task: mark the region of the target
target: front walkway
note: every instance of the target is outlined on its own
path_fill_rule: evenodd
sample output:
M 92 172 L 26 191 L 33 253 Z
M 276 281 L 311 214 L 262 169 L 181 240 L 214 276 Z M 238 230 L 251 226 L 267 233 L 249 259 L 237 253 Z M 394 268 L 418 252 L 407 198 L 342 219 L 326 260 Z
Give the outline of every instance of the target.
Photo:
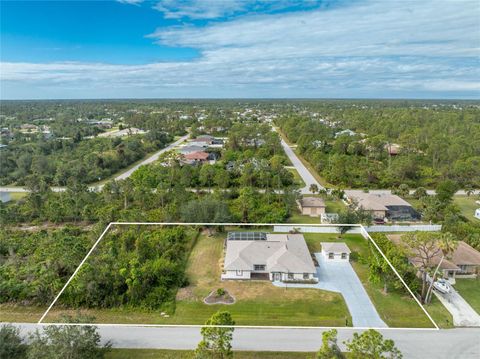
M 325 261 L 320 253 L 314 253 L 319 265 L 317 268 L 317 274 L 319 281 L 317 284 L 287 284 L 280 282 L 274 282 L 274 285 L 281 286 L 308 288 L 316 288 L 341 293 L 351 314 L 354 327 L 385 328 L 389 326 L 381 319 L 357 275 L 349 262 L 337 262 Z
M 444 294 L 434 291 L 435 295 L 452 315 L 454 324 L 455 326 L 468 327 L 480 327 L 480 316 L 461 296 L 457 291 L 452 288 L 452 292 L 448 294 Z

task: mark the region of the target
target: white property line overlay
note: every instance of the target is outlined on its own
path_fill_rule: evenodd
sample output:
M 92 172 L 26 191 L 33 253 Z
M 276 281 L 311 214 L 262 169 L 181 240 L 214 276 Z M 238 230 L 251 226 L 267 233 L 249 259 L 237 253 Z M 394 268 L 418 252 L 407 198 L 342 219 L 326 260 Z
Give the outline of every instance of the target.
M 275 226 L 294 227 L 339 227 L 344 226 L 360 229 L 360 234 L 365 238 L 371 241 L 394 272 L 419 306 L 433 324 L 435 328 L 391 328 L 337 327 L 342 329 L 349 328 L 360 330 L 365 329 L 383 329 L 428 330 L 439 330 L 438 326 L 431 316 L 421 303 L 377 244 L 361 224 L 304 224 L 292 223 L 288 224 L 282 223 L 277 224 L 275 223 L 195 223 L 173 222 L 110 222 L 89 251 L 71 276 L 54 299 L 40 319 L 36 324 L 51 325 L 81 325 L 126 326 L 139 327 L 143 326 L 156 327 L 224 327 L 247 328 L 254 328 L 265 329 L 269 328 L 284 329 L 317 329 L 338 328 L 336 327 L 291 326 L 245 326 L 240 325 L 228 326 L 209 325 L 151 324 L 110 324 L 88 323 L 43 323 L 44 319 L 83 265 L 111 227 L 111 226 L 116 225 L 175 226 L 244 226 L 263 227 L 267 226 L 271 227 Z

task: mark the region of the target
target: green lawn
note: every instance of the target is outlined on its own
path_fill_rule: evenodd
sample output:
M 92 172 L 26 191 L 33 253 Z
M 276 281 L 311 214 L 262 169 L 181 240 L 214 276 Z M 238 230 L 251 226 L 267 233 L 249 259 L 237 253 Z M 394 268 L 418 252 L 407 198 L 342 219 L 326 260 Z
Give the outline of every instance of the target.
M 480 314 L 480 278 L 475 278 L 456 279 L 456 283 L 454 287 L 460 294 L 472 307 L 476 311 Z
M 226 234 L 222 233 L 209 237 L 205 234 L 201 235 L 191 253 L 186 270 L 190 283 L 188 287 L 179 289 L 176 298 L 175 309 L 168 313 L 168 318 L 161 316 L 161 311 L 148 311 L 137 308 L 94 309 L 82 310 L 81 314 L 95 317 L 97 323 L 134 323 L 157 324 L 203 324 L 214 313 L 219 310 L 229 310 L 238 325 L 280 325 L 303 326 L 345 326 L 346 322 L 351 323 L 351 318 L 346 305 L 341 295 L 337 293 L 315 289 L 287 289 L 275 287 L 268 281 L 220 281 L 223 245 Z M 208 305 L 203 303 L 203 299 L 212 291 L 224 287 L 237 301 L 231 305 Z M 47 321 L 58 321 L 61 314 L 75 315 L 79 312 L 75 310 L 62 310 L 55 308 L 47 317 Z
M 385 294 L 381 284 L 373 284 L 368 279 L 368 266 L 360 261 L 351 261 L 353 267 L 382 319 L 391 327 L 430 327 L 434 326 L 412 297 L 407 294 L 394 291 Z M 311 252 L 319 252 L 321 248 L 320 242 L 344 241 L 351 250 L 361 256 L 365 256 L 369 250 L 367 241 L 362 236 L 355 234 L 345 234 L 341 240 L 338 234 L 318 234 L 308 233 L 304 235 Z M 441 303 L 435 301 L 426 308 L 440 327 L 452 327 L 452 320 L 451 316 Z
M 480 223 L 480 220 L 474 217 L 475 209 L 480 208 L 480 204 L 475 203 L 476 200 L 478 200 L 478 196 L 455 196 L 454 198 L 454 202 L 460 209 L 462 214 L 467 218 L 472 221 L 476 221 L 476 222 Z
M 305 186 L 305 184 L 303 180 L 296 169 L 294 168 L 288 168 L 287 170 L 293 174 L 294 178 L 294 180 L 295 184 L 299 186 L 300 188 Z
M 132 358 L 141 359 L 166 359 L 189 358 L 193 358 L 193 351 L 185 350 L 146 349 L 112 349 L 106 356 L 107 359 L 128 359 Z M 314 358 L 315 353 L 289 352 L 257 352 L 235 351 L 233 357 L 235 359 L 252 359 L 256 358 L 263 359 L 291 359 L 301 358 L 303 359 Z

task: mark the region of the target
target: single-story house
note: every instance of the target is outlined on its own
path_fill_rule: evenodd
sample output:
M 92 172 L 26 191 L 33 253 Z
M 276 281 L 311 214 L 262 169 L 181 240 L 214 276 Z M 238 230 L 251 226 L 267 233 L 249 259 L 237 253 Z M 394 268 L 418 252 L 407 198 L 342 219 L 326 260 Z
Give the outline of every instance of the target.
M 303 215 L 307 215 L 313 217 L 319 217 L 325 213 L 326 205 L 322 198 L 310 196 L 305 196 L 300 199 L 297 203 L 300 211 Z
M 271 281 L 282 281 L 286 282 L 291 281 L 317 282 L 316 269 L 304 238 L 302 234 L 275 234 L 259 232 L 230 232 L 227 237 L 226 242 L 226 247 L 222 278 L 222 280 L 233 279 L 267 279 Z
M 179 148 L 178 151 L 179 153 L 184 155 L 186 154 L 202 151 L 206 150 L 205 149 L 205 147 L 201 146 L 197 146 L 189 145 Z
M 379 220 L 410 221 L 420 220 L 420 215 L 410 204 L 400 197 L 389 192 L 366 192 L 359 190 L 346 190 L 345 194 L 347 201 L 355 206 L 371 213 L 373 219 Z
M 195 152 L 186 154 L 183 156 L 187 163 L 199 163 L 206 162 L 209 158 L 209 153 L 202 151 L 197 151 L 199 152 Z
M 456 277 L 476 277 L 480 272 L 480 252 L 476 250 L 466 243 L 462 241 L 459 241 L 456 249 L 449 258 L 444 257 L 440 265 L 439 269 L 442 273 L 442 276 L 454 285 Z M 439 264 L 443 254 L 438 248 L 433 248 L 431 253 L 435 253 L 431 260 L 431 266 L 434 267 Z M 414 266 L 419 267 L 421 263 L 421 258 L 413 256 L 409 258 L 409 262 Z M 397 244 L 401 244 L 401 235 L 392 234 L 387 237 Z
M 476 209 L 475 212 L 474 217 L 478 219 L 480 219 L 480 208 Z
M 321 251 L 323 258 L 328 261 L 349 261 L 349 257 L 351 252 L 349 248 L 345 243 L 341 242 L 322 242 L 321 245 L 322 250 Z

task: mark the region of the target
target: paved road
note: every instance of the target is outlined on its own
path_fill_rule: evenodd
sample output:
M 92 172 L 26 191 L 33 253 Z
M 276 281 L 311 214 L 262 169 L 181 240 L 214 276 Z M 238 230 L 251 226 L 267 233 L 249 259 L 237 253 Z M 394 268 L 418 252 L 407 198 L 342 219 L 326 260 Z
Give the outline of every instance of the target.
M 403 353 L 405 358 L 422 359 L 434 358 L 439 359 L 454 359 L 458 358 L 467 359 L 480 358 L 480 329 L 463 328 L 447 330 L 417 330 L 387 329 L 380 330 L 384 336 L 393 340 Z M 104 341 L 111 340 L 114 347 L 124 348 L 193 349 L 200 340 L 199 328 L 193 327 L 147 327 L 115 325 L 111 326 L 99 326 L 99 331 Z M 233 340 L 233 349 L 238 350 L 265 351 L 316 351 L 320 346 L 323 329 L 265 329 L 237 328 L 234 333 Z M 352 337 L 352 333 L 361 331 L 351 328 L 340 328 L 338 332 L 339 344 Z M 42 327 L 35 324 L 17 324 L 24 334 Z
M 464 299 L 459 293 L 452 288 L 451 292 L 447 294 L 443 294 L 436 291 L 433 292 L 446 308 L 452 315 L 455 326 L 470 327 L 480 327 L 480 316 Z
M 316 184 L 318 187 L 318 189 L 323 189 L 325 188 L 321 185 L 304 165 L 295 153 L 283 139 L 280 135 L 280 137 L 282 146 L 286 154 L 299 174 L 302 179 L 306 185 L 305 187 L 301 189 L 301 194 L 312 194 L 309 188 L 311 184 Z M 275 132 L 277 130 L 273 127 L 272 127 Z
M 161 150 L 157 152 L 140 163 L 136 165 L 127 171 L 123 173 L 116 177 L 115 176 L 115 180 L 122 180 L 127 178 L 142 165 L 146 165 L 151 163 L 157 161 L 161 154 L 162 154 L 172 149 L 180 144 L 186 140 L 189 136 L 188 133 L 187 135 L 183 136 L 177 140 Z
M 128 170 L 115 177 L 114 180 L 122 180 L 127 178 L 131 176 L 140 166 L 149 164 L 156 161 L 162 154 L 174 148 L 186 140 L 189 136 L 188 134 L 183 136 L 176 141 L 170 144 L 166 147 L 158 151 L 141 162 L 134 166 Z M 21 187 L 0 187 L 0 192 L 4 192 L 15 193 L 21 192 L 25 193 L 30 191 L 28 189 Z M 99 185 L 95 185 L 89 186 L 89 189 L 95 191 L 101 190 L 103 188 L 103 184 Z M 62 192 L 67 189 L 64 187 L 51 187 L 52 192 Z

